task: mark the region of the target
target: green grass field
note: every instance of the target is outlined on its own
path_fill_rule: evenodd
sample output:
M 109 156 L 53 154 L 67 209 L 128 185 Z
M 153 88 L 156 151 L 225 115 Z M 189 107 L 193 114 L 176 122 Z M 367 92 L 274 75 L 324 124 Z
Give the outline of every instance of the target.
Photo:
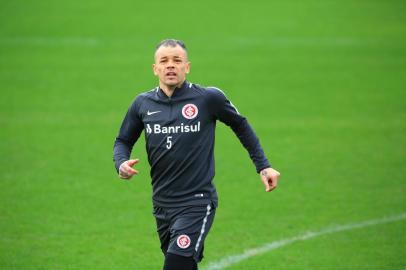
M 162 259 L 152 213 L 150 179 L 143 138 L 135 145 L 133 156 L 141 159 L 139 177 L 130 182 L 118 180 L 111 160 L 113 142 L 127 107 L 136 95 L 158 85 L 151 69 L 154 46 L 163 38 L 172 37 L 185 40 L 193 69 L 188 80 L 205 85 L 214 85 L 223 89 L 242 114 L 246 116 L 256 131 L 271 162 L 282 174 L 279 188 L 270 194 L 266 193 L 247 154 L 231 131 L 222 124 L 218 125 L 216 143 L 216 184 L 220 198 L 216 219 L 206 243 L 205 259 L 200 269 L 208 269 L 209 264 L 259 246 L 332 226 L 350 224 L 404 214 L 406 210 L 406 3 L 400 0 L 380 1 L 343 0 L 327 1 L 114 1 L 18 1 L 0 2 L 0 152 L 0 269 L 32 270 L 119 269 L 161 269 Z M 277 270 L 354 269 L 406 269 L 406 220 L 334 233 L 296 242 L 234 264 L 227 269 Z

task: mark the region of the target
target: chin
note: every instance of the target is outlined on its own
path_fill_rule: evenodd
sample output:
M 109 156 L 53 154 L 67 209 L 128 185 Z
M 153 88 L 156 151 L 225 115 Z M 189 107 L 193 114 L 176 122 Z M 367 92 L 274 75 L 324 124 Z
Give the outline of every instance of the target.
M 178 81 L 166 81 L 165 83 L 166 85 L 171 87 L 176 86 L 181 82 Z

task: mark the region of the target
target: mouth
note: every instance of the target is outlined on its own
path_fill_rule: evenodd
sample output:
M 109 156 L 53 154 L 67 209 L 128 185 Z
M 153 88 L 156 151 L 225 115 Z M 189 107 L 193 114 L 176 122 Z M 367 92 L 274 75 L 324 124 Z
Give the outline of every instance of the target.
M 177 73 L 176 75 L 176 72 L 167 72 L 165 75 L 168 77 L 176 77 Z

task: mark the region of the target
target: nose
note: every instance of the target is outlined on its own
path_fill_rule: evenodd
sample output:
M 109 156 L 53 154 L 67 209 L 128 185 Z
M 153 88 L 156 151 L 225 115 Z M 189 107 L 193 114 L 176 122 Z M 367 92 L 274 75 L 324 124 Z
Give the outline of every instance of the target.
M 170 69 L 173 68 L 174 68 L 174 62 L 172 61 L 168 61 L 167 64 L 166 68 Z

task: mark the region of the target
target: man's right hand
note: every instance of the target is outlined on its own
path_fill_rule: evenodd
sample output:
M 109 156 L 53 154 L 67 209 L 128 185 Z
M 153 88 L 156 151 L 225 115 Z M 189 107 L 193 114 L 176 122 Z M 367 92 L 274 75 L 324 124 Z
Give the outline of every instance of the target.
M 121 179 L 125 179 L 129 180 L 133 175 L 138 174 L 138 171 L 132 168 L 135 164 L 139 162 L 139 159 L 130 159 L 132 160 L 128 160 L 122 163 L 119 168 L 119 176 Z

